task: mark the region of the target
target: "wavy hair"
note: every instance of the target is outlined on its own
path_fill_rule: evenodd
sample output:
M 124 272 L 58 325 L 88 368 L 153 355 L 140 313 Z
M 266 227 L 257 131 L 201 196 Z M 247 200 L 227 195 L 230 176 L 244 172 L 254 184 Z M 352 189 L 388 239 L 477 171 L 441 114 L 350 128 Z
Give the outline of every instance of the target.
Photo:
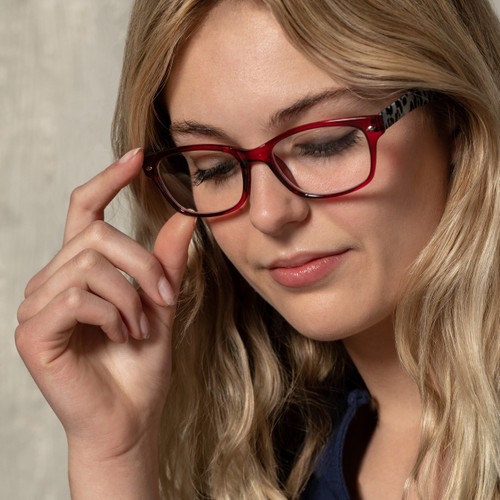
M 454 142 L 447 204 L 439 226 L 413 266 L 395 314 L 396 343 L 403 365 L 417 382 L 424 402 L 420 454 L 405 487 L 426 498 L 437 470 L 440 477 L 440 499 L 488 500 L 500 496 L 500 103 L 499 99 L 500 27 L 488 0 L 259 0 L 272 11 L 291 43 L 309 58 L 363 97 L 394 95 L 413 88 L 431 89 L 446 97 L 434 110 L 435 118 Z M 252 290 L 224 256 L 203 221 L 198 221 L 191 247 L 174 329 L 174 362 L 171 388 L 166 402 L 161 433 L 161 487 L 165 498 L 264 499 L 297 499 L 331 430 L 332 400 L 352 366 L 340 342 L 316 342 L 298 334 Z M 133 9 L 125 51 L 123 71 L 113 127 L 113 144 L 116 157 L 138 144 L 147 152 L 170 146 L 168 113 L 162 93 L 177 52 L 218 0 L 137 0 Z M 137 240 L 149 247 L 172 209 L 143 175 L 132 183 Z

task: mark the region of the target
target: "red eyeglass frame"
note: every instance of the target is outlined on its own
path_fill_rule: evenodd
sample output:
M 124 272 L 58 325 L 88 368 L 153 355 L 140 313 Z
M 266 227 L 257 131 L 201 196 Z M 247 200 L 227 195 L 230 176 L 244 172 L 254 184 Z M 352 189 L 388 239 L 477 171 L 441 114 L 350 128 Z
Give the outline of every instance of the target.
M 375 174 L 376 156 L 376 145 L 379 139 L 387 129 L 411 111 L 431 101 L 435 96 L 434 91 L 422 90 L 410 90 L 390 105 L 376 115 L 348 118 L 324 120 L 299 126 L 282 133 L 256 148 L 248 150 L 225 145 L 207 144 L 194 145 L 170 148 L 159 152 L 146 155 L 144 159 L 143 169 L 147 177 L 153 181 L 166 199 L 174 209 L 188 216 L 203 217 L 213 217 L 231 213 L 239 209 L 246 201 L 250 193 L 251 177 L 250 172 L 252 163 L 265 163 L 285 187 L 298 196 L 315 199 L 334 198 L 354 192 L 361 189 L 371 182 Z M 330 127 L 331 126 L 348 126 L 357 128 L 363 132 L 367 139 L 370 150 L 370 172 L 366 180 L 350 189 L 330 194 L 314 194 L 305 192 L 290 184 L 277 163 L 272 153 L 276 144 L 291 135 L 314 128 Z M 232 155 L 238 162 L 242 170 L 243 180 L 242 195 L 238 203 L 231 208 L 222 211 L 206 213 L 199 213 L 178 204 L 163 183 L 159 171 L 160 160 L 170 155 L 188 152 L 194 150 L 220 151 Z

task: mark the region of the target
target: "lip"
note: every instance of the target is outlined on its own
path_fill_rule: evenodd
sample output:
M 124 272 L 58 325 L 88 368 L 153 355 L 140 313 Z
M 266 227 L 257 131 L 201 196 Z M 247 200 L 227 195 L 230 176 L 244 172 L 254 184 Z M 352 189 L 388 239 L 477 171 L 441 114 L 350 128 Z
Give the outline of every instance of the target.
M 342 250 L 331 253 L 319 255 L 309 254 L 301 254 L 285 259 L 279 259 L 273 262 L 268 268 L 272 278 L 281 285 L 292 288 L 297 288 L 312 285 L 321 280 L 339 266 L 350 249 L 347 248 Z

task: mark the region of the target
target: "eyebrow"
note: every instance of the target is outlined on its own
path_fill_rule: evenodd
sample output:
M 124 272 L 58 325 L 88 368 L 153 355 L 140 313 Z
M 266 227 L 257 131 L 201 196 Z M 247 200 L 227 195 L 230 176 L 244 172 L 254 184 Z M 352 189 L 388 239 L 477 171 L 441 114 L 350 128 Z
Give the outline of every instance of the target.
M 307 95 L 284 109 L 278 111 L 272 115 L 268 123 L 268 128 L 277 128 L 285 122 L 291 120 L 316 105 L 328 100 L 337 99 L 346 95 L 346 94 L 352 96 L 352 92 L 348 88 L 342 89 L 327 90 L 319 93 Z
M 336 89 L 323 91 L 315 94 L 311 94 L 307 95 L 288 106 L 274 113 L 270 118 L 267 125 L 267 129 L 275 129 L 284 123 L 293 119 L 318 104 L 329 100 L 336 99 L 347 95 L 354 97 L 350 89 Z M 184 135 L 192 134 L 197 135 L 217 138 L 223 140 L 229 139 L 225 131 L 219 128 L 198 122 L 194 120 L 172 122 L 170 126 L 170 133 Z
M 186 135 L 193 134 L 203 136 L 213 137 L 221 139 L 226 139 L 228 138 L 226 134 L 223 130 L 216 127 L 210 126 L 193 120 L 184 121 L 172 122 L 169 128 L 171 135 L 178 134 L 182 135 Z

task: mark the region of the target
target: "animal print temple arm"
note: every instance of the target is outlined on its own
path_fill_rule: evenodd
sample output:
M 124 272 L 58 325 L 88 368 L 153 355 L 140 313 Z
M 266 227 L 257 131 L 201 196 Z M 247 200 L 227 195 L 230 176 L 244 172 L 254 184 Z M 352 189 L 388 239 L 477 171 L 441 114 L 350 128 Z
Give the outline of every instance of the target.
M 436 94 L 434 91 L 420 90 L 410 90 L 378 114 L 382 120 L 385 129 L 386 129 L 395 123 L 408 113 L 413 110 L 428 103 L 434 98 Z

